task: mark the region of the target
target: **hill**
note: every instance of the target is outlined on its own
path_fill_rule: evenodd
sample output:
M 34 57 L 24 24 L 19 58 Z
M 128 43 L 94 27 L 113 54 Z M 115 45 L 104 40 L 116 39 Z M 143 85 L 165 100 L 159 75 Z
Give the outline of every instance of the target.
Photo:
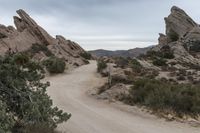
M 142 54 L 145 54 L 149 49 L 150 51 L 151 47 L 146 47 L 144 48 L 137 48 L 126 50 L 121 50 L 111 51 L 102 49 L 90 51 L 88 52 L 90 53 L 94 56 L 99 57 L 107 56 L 108 57 L 137 57 Z

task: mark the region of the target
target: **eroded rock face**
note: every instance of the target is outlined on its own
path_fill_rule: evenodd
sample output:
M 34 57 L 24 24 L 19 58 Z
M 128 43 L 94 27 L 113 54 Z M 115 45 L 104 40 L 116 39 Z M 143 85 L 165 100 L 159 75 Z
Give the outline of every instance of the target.
M 56 42 L 54 38 L 52 37 L 41 27 L 24 11 L 21 9 L 19 10 L 17 10 L 17 12 L 20 17 L 21 18 L 14 16 L 14 22 L 16 27 L 19 32 L 24 32 L 22 31 L 27 30 L 34 36 L 43 44 L 48 45 L 55 44 Z
M 161 33 L 159 33 L 159 40 L 158 38 L 159 44 L 164 45 L 168 43 L 168 39 L 167 36 Z
M 31 48 L 32 45 L 36 43 L 39 44 L 47 46 L 52 53 L 59 57 L 63 58 L 70 64 L 78 66 L 84 64 L 85 64 L 85 60 L 81 57 L 79 55 L 80 53 L 85 52 L 78 44 L 69 40 L 66 40 L 64 37 L 60 36 L 56 36 L 56 38 L 54 38 L 49 34 L 31 18 L 25 11 L 20 9 L 20 10 L 16 11 L 19 16 L 20 17 L 14 16 L 14 23 L 16 27 L 16 30 L 14 27 L 10 26 L 7 27 L 3 25 L 0 25 L 0 55 L 4 55 L 8 50 L 10 50 L 14 52 L 20 52 L 25 51 Z M 45 55 L 41 53 L 37 55 L 38 60 L 39 59 L 43 59 Z
M 180 38 L 185 36 L 185 34 L 186 34 L 195 27 L 198 27 L 198 24 L 194 21 L 193 21 L 191 17 L 190 17 L 181 9 L 175 6 L 171 8 L 171 14 L 167 17 L 165 18 L 166 28 L 166 33 L 167 37 L 171 38 L 171 36 L 176 36 L 177 34 L 178 38 Z
M 191 40 L 200 41 L 200 27 L 194 27 L 191 31 L 190 30 L 186 36 L 185 35 L 185 40 Z
M 162 34 L 160 34 L 160 36 L 158 40 L 159 41 L 159 45 L 158 45 L 151 50 L 158 51 L 160 51 L 163 46 L 169 46 L 173 52 L 176 61 L 179 62 L 183 63 L 200 64 L 200 60 L 189 53 L 189 52 L 185 47 L 186 42 L 196 41 L 200 41 L 200 28 L 198 24 L 194 21 L 193 21 L 191 17 L 190 17 L 181 9 L 175 6 L 171 8 L 171 14 L 167 17 L 165 18 L 166 26 L 166 35 Z

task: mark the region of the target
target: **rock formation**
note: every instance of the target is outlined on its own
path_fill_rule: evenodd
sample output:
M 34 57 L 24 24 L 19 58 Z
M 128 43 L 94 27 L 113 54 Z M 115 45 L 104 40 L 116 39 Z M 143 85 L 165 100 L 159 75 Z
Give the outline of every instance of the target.
M 178 75 L 183 77 L 177 79 L 181 79 L 184 80 L 180 82 L 191 82 L 190 80 L 199 82 L 199 74 L 198 74 L 200 70 L 200 26 L 180 8 L 174 6 L 171 10 L 171 14 L 167 17 L 165 18 L 166 26 L 166 35 L 162 34 L 161 33 L 158 42 L 160 43 L 151 49 L 158 54 L 156 58 L 158 59 L 163 58 L 166 62 L 166 66 L 168 70 L 162 70 L 162 67 L 160 67 L 160 71 L 162 74 L 162 71 L 167 71 L 173 73 L 168 77 L 174 79 L 172 80 L 176 80 Z M 167 58 L 163 57 L 162 52 L 163 47 L 164 48 L 169 48 L 168 54 L 173 53 L 174 58 Z M 144 60 L 150 64 L 152 64 L 153 60 Z M 195 71 L 192 75 L 191 74 L 190 76 L 188 71 Z M 170 70 L 174 70 L 176 72 L 171 72 Z M 186 71 L 186 74 L 182 72 L 182 71 Z M 171 75 L 176 75 L 175 78 Z M 189 79 L 188 77 L 189 74 Z
M 198 24 L 191 19 L 183 10 L 175 6 L 174 5 L 171 9 L 171 13 L 166 19 L 165 17 L 166 29 L 166 34 L 169 39 L 172 39 L 172 36 L 177 36 L 179 38 L 183 37 L 190 31 L 195 27 L 198 27 Z
M 17 11 L 18 16 L 20 17 L 14 16 L 14 23 L 16 27 L 16 30 L 14 27 L 10 26 L 7 27 L 3 25 L 0 25 L 0 55 L 4 55 L 8 50 L 10 50 L 14 52 L 22 52 L 27 50 L 30 49 L 33 44 L 37 44 L 44 45 L 53 53 L 58 57 L 64 58 L 68 64 L 75 65 L 77 66 L 85 64 L 87 62 L 79 55 L 84 52 L 85 52 L 78 44 L 69 40 L 67 40 L 63 37 L 57 35 L 55 39 L 49 34 L 31 18 L 26 12 L 21 9 Z M 35 56 L 44 56 L 44 54 L 40 53 L 42 54 L 38 54 Z M 40 59 L 44 58 L 46 57 L 40 57 Z
M 200 64 L 200 60 L 191 55 L 187 49 L 184 47 L 190 47 L 188 43 L 192 41 L 193 42 L 200 41 L 200 28 L 198 24 L 181 9 L 175 6 L 174 5 L 171 9 L 171 14 L 167 17 L 165 18 L 166 28 L 166 35 L 162 34 L 160 34 L 159 41 L 159 45 L 153 48 L 153 50 L 158 51 L 164 46 L 168 46 L 172 49 L 175 56 L 175 60 L 178 62 L 196 64 Z

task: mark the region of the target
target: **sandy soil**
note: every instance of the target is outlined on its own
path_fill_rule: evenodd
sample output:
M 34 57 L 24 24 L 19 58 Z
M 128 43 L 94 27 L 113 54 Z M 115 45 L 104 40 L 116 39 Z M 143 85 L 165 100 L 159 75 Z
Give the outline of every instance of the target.
M 200 133 L 200 128 L 195 128 L 190 126 L 186 124 L 175 122 L 167 122 L 152 115 L 137 110 L 137 109 L 131 112 L 121 109 L 115 105 L 111 104 L 91 98 L 86 93 L 89 89 L 95 88 L 102 85 L 106 81 L 96 74 L 96 62 L 92 61 L 91 64 L 80 67 L 67 74 L 59 75 L 52 77 L 46 78 L 51 82 L 51 86 L 48 90 L 48 93 L 54 101 L 54 105 L 55 105 L 67 112 L 72 113 L 72 118 L 67 122 L 59 125 L 58 130 L 64 133 Z

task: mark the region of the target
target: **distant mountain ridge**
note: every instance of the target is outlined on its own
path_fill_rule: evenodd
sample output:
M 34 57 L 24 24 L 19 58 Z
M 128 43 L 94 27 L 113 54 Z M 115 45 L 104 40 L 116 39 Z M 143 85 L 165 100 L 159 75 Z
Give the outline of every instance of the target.
M 108 57 L 137 57 L 142 54 L 144 54 L 154 46 L 148 46 L 150 47 L 141 48 L 137 48 L 126 50 L 118 50 L 114 51 L 101 49 L 96 50 L 88 51 L 90 53 L 94 56 L 99 57 L 107 56 Z

